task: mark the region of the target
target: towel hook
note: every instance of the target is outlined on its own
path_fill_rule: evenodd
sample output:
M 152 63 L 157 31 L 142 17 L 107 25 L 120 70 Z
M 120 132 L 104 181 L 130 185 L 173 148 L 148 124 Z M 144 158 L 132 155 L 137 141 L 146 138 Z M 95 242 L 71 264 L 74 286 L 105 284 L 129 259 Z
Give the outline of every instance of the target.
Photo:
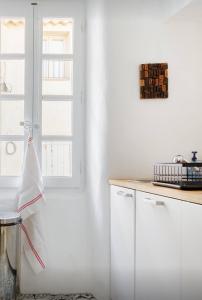
M 20 121 L 20 126 L 23 126 L 25 130 L 28 130 L 30 135 L 32 135 L 33 131 L 33 129 L 38 129 L 39 127 L 39 125 L 38 124 L 34 124 L 30 121 L 22 121 L 21 123 Z

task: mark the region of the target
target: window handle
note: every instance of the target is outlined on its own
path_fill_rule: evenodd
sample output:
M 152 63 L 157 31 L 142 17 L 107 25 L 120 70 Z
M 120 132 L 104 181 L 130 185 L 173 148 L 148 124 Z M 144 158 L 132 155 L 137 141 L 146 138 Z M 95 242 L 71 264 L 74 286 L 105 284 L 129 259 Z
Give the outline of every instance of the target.
M 20 126 L 22 126 L 26 129 L 31 130 L 32 128 L 37 129 L 39 128 L 39 125 L 37 124 L 33 124 L 29 121 L 22 121 L 18 124 L 20 124 Z

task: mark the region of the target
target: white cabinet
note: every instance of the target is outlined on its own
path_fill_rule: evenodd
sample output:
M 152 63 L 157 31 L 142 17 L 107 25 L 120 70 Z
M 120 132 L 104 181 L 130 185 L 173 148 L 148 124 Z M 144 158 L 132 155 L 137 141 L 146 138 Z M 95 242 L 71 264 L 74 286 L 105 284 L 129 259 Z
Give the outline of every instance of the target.
M 202 300 L 202 206 L 194 204 L 184 202 L 182 205 L 182 300 Z
M 136 300 L 180 300 L 180 214 L 180 202 L 173 199 L 137 191 L 136 194 Z M 191 300 L 192 298 L 186 299 Z
M 130 189 L 122 188 L 116 186 L 112 186 L 111 189 L 111 300 L 134 300 L 135 269 L 135 191 Z
M 202 205 L 199 205 L 161 196 L 119 187 L 111 186 L 111 300 L 202 300 Z

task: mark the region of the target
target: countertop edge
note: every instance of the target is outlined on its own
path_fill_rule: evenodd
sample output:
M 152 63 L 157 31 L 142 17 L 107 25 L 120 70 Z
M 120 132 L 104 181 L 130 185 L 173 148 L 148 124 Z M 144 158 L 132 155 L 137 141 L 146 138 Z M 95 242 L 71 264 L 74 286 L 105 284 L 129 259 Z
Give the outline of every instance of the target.
M 198 191 L 187 191 L 170 188 L 155 186 L 151 182 L 138 180 L 134 180 L 110 179 L 109 182 L 110 185 L 113 185 L 125 188 L 127 188 L 139 191 L 153 194 L 167 197 L 182 201 L 183 201 L 195 204 L 202 205 L 202 190 Z

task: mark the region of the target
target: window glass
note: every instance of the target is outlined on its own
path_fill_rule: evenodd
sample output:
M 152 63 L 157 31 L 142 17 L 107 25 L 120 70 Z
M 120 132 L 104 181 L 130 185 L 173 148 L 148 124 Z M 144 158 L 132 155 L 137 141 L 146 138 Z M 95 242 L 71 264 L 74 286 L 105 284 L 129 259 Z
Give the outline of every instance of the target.
M 0 141 L 0 175 L 3 176 L 19 176 L 21 175 L 22 161 L 24 150 L 24 142 L 18 141 Z
M 51 142 L 43 142 L 42 145 L 42 165 L 43 175 L 46 176 L 66 176 L 71 177 L 72 175 L 72 142 L 67 141 L 61 142 L 49 141 Z
M 71 136 L 72 134 L 72 103 L 69 101 L 43 101 L 42 106 L 42 134 L 45 135 L 56 135 Z
M 53 19 L 45 18 L 47 19 L 43 19 L 43 53 L 46 54 L 71 54 L 72 52 L 72 35 L 73 23 L 72 19 L 57 18 Z
M 24 130 L 23 126 L 20 126 L 20 121 L 21 123 L 24 119 L 24 101 L 0 101 L 0 134 L 3 135 L 22 135 L 24 134 Z
M 1 44 L 0 48 L 2 53 L 8 54 L 9 53 L 17 53 L 21 54 L 25 52 L 25 19 L 23 18 L 3 18 L 0 23 L 1 29 L 1 39 L 0 37 Z
M 24 60 L 5 60 L 0 62 L 0 93 L 4 95 L 23 95 L 24 93 Z
M 43 78 L 42 91 L 43 95 L 72 95 L 73 85 L 73 63 L 72 61 L 54 60 L 44 60 L 43 63 Z

